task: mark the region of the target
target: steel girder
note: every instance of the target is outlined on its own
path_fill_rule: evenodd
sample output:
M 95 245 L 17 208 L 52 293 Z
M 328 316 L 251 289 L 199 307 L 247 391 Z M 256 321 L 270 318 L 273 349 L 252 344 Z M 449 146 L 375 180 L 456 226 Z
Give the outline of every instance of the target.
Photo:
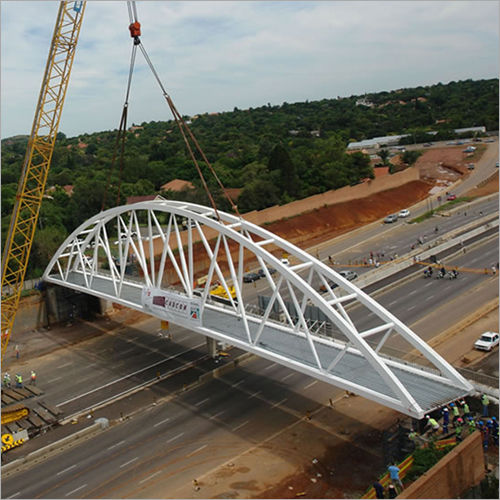
M 473 386 L 403 323 L 369 296 L 318 259 L 276 235 L 239 217 L 196 204 L 158 199 L 114 208 L 98 214 L 81 225 L 68 237 L 51 260 L 44 274 L 45 280 L 125 305 L 186 327 L 230 345 L 234 345 L 420 419 L 429 411 L 471 392 Z M 410 350 L 418 352 L 426 361 L 427 367 L 414 365 L 383 353 L 389 338 L 403 339 Z M 265 307 L 257 308 L 254 286 L 244 284 L 243 277 L 249 266 L 261 269 L 271 295 Z M 208 269 L 204 289 L 196 288 L 195 277 L 204 263 Z M 209 293 L 214 284 L 222 286 L 226 292 L 224 304 Z M 310 306 L 321 312 L 322 321 L 312 321 L 306 314 Z M 370 327 L 358 328 L 359 319 L 370 318 Z M 135 276 L 130 272 L 131 265 L 137 268 Z M 287 255 L 289 263 L 282 262 L 282 255 Z M 325 293 L 316 290 L 320 284 Z

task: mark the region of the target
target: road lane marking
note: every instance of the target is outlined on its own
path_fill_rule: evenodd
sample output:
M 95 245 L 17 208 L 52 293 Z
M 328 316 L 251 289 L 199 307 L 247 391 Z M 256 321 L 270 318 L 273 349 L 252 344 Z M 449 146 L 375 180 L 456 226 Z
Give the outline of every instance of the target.
M 21 492 L 19 491 L 17 492 L 12 495 L 6 498 L 14 498 L 20 494 Z
M 247 379 L 244 379 L 246 378 L 242 379 L 238 382 L 230 386 L 234 388 L 238 386 Z
M 226 410 L 223 410 L 219 412 L 210 417 L 210 419 L 214 419 L 223 414 L 223 412 L 224 414 Z
M 155 367 L 172 359 L 174 359 L 186 353 L 191 351 L 195 348 L 201 347 L 207 345 L 202 342 L 191 348 L 188 348 L 178 353 L 156 362 L 152 363 L 152 364 L 125 375 L 98 387 L 79 395 L 62 402 L 55 404 L 59 406 L 65 405 L 80 398 L 88 395 L 105 388 L 110 386 L 116 383 L 148 370 L 149 369 Z
M 163 470 L 158 470 L 158 471 L 154 473 L 140 481 L 139 480 L 139 484 L 141 484 L 152 478 L 157 475 L 161 473 L 162 471 Z
M 108 450 L 110 450 L 125 443 L 127 441 L 123 440 L 119 442 L 112 445 L 108 447 Z
M 62 376 L 58 377 L 57 377 L 47 381 L 48 384 L 49 382 L 49 384 L 58 380 L 62 379 Z
M 418 290 L 414 290 L 410 292 L 409 291 L 408 295 L 412 295 L 418 292 Z
M 257 391 L 249 396 L 248 399 L 250 399 L 256 396 L 262 392 L 260 389 L 259 391 Z
M 206 444 L 202 446 L 193 451 L 187 455 L 186 454 L 186 458 L 190 457 L 202 450 L 208 446 L 207 444 Z
M 315 380 L 309 384 L 308 385 L 304 387 L 304 391 L 305 390 L 311 387 L 317 383 L 319 381 Z
M 206 402 L 209 401 L 210 398 L 206 398 L 202 400 L 195 404 L 195 406 L 200 406 Z
M 274 363 L 272 363 L 263 369 L 265 371 L 270 369 L 276 365 L 276 363 L 272 362 Z
M 173 437 L 168 440 L 167 439 L 167 443 L 169 443 L 179 438 L 184 435 L 184 432 L 182 432 L 177 435 Z
M 291 373 L 287 375 L 281 379 L 281 381 L 285 381 L 286 380 L 292 376 L 296 374 L 295 373 Z
M 426 297 L 425 301 L 426 299 L 426 301 L 431 300 L 433 299 L 434 295 L 432 295 L 427 297 Z
M 167 418 L 153 425 L 153 427 L 156 427 L 160 425 L 169 421 L 170 419 L 171 418 Z
M 83 485 L 69 492 L 65 495 L 66 497 L 86 487 L 88 485 L 86 484 Z
M 434 283 L 431 281 L 430 282 L 423 286 L 426 286 L 424 287 L 430 286 Z
M 247 421 L 246 421 L 232 429 L 234 431 L 235 431 L 241 428 L 250 422 L 249 421 L 248 419 Z
M 285 398 L 280 401 L 275 403 L 270 407 L 273 408 L 280 405 L 286 401 L 287 401 L 287 398 Z
M 61 368 L 62 368 L 72 365 L 72 362 L 68 362 L 62 365 L 58 367 Z
M 58 472 L 56 475 L 59 475 L 64 473 L 76 467 L 76 464 L 75 464 L 71 466 Z
M 134 457 L 134 458 L 126 462 L 119 466 L 121 468 L 125 467 L 130 464 L 139 459 L 137 458 L 139 457 Z
M 395 300 L 391 302 L 387 305 L 390 306 L 394 305 L 397 301 L 398 300 L 396 300 Z
M 407 307 L 407 311 L 409 311 L 415 308 L 417 306 L 412 306 L 408 308 Z

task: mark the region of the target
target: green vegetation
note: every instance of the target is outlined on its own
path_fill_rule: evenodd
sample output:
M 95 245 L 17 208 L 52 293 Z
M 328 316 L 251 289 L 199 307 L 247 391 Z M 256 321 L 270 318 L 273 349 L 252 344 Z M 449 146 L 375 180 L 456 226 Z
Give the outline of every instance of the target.
M 433 442 L 430 442 L 428 446 L 424 448 L 418 448 L 413 452 L 414 462 L 405 479 L 409 481 L 413 481 L 430 469 L 441 460 L 441 458 L 454 448 L 454 445 L 446 446 L 440 449 L 436 449 Z
M 418 223 L 423 221 L 433 216 L 433 215 L 442 211 L 445 211 L 460 203 L 470 202 L 475 198 L 471 197 L 459 197 L 452 201 L 448 201 L 435 209 L 430 210 L 419 216 L 410 220 L 409 223 Z
M 368 157 L 361 153 L 346 154 L 346 146 L 351 141 L 392 134 L 411 134 L 411 141 L 429 141 L 428 130 L 439 132 L 432 140 L 451 137 L 453 128 L 484 125 L 489 130 L 498 130 L 498 79 L 475 81 L 470 80 L 364 95 L 374 106 L 355 105 L 359 96 L 271 106 L 270 104 L 252 109 L 185 117 L 225 187 L 242 189 L 237 204 L 242 212 L 269 207 L 356 183 L 375 176 Z M 69 138 L 59 132 L 46 187 L 55 186 L 43 203 L 28 276 L 35 276 L 45 267 L 47 256 L 80 223 L 100 211 L 112 161 L 117 130 L 96 132 Z M 127 135 L 119 203 L 123 204 L 128 196 L 153 194 L 159 191 L 162 185 L 176 178 L 192 182 L 196 189 L 167 194 L 171 198 L 210 204 L 174 120 L 146 123 L 131 127 Z M 6 235 L 27 143 L 27 135 L 2 139 L 2 237 Z M 116 205 L 120 175 L 119 165 L 115 165 L 107 191 L 106 208 Z M 221 210 L 230 210 L 229 204 L 201 161 L 208 184 Z M 73 194 L 70 198 L 63 189 L 65 185 L 73 185 Z M 408 157 L 409 164 L 417 158 Z

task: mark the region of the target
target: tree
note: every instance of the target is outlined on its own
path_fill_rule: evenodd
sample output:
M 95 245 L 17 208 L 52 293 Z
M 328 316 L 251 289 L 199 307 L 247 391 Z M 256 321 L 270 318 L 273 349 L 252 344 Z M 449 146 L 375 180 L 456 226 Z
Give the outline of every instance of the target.
M 268 168 L 270 172 L 277 171 L 279 172 L 279 183 L 280 181 L 279 189 L 281 193 L 287 192 L 290 196 L 295 197 L 299 191 L 299 180 L 292 160 L 289 154 L 282 144 L 278 143 L 272 151 L 269 159 Z
M 378 156 L 381 158 L 383 166 L 387 166 L 389 155 L 389 151 L 386 149 L 382 149 L 378 152 Z

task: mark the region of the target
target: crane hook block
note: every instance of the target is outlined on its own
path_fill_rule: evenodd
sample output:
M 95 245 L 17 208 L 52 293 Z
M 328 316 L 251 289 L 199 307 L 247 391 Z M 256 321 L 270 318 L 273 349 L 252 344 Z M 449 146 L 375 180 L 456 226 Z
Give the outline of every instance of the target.
M 129 25 L 129 30 L 132 38 L 137 38 L 135 37 L 141 36 L 141 31 L 140 27 L 141 27 L 140 23 L 137 21 L 134 22 Z

